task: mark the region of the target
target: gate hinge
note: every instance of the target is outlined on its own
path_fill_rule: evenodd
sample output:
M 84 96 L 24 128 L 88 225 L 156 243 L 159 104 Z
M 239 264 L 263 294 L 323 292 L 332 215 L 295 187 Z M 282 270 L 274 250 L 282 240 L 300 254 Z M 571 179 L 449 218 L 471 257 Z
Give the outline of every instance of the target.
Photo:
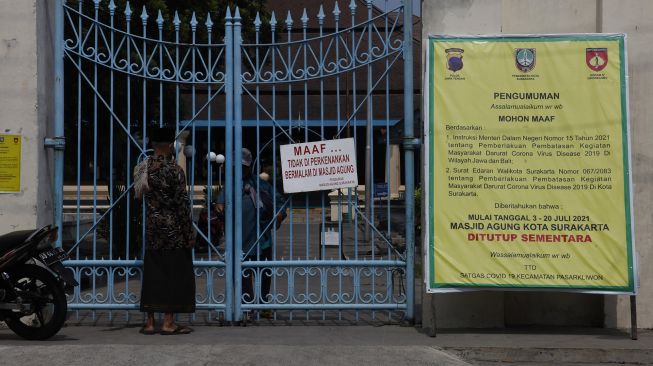
M 44 146 L 47 148 L 52 148 L 56 150 L 64 150 L 65 148 L 65 137 L 63 136 L 55 136 L 57 137 L 47 138 L 47 136 L 44 140 Z
M 403 140 L 403 146 L 406 150 L 407 149 L 415 150 L 420 148 L 422 144 L 422 142 L 420 138 L 412 137 L 404 137 Z

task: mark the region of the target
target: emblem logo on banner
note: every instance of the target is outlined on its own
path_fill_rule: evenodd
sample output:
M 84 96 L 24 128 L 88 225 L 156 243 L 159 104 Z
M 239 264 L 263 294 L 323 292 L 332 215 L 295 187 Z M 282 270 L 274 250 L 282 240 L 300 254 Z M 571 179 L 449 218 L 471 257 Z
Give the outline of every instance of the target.
M 523 72 L 529 72 L 535 67 L 536 59 L 536 48 L 516 48 L 515 51 L 515 64 L 518 69 Z
M 463 56 L 464 50 L 460 48 L 450 48 L 445 50 L 446 54 L 447 62 L 447 69 L 452 70 L 450 71 L 457 72 L 463 68 Z
M 608 60 L 608 53 L 607 48 L 586 48 L 586 63 L 588 67 L 592 70 L 596 72 L 603 70 L 607 66 Z

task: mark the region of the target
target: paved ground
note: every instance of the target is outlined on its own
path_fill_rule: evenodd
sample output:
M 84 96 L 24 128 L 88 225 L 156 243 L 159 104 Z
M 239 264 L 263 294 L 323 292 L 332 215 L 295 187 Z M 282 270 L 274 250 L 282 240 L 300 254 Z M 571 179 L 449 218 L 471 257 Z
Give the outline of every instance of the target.
M 49 342 L 31 342 L 20 340 L 7 329 L 0 329 L 0 365 L 7 365 L 169 365 L 430 365 L 495 365 L 501 363 L 516 365 L 642 365 L 653 364 L 653 332 L 640 332 L 639 341 L 630 340 L 629 334 L 598 329 L 576 330 L 559 329 L 551 330 L 510 330 L 486 332 L 474 331 L 443 332 L 434 338 L 428 337 L 420 328 L 393 326 L 356 326 L 310 325 L 293 324 L 281 326 L 269 325 L 238 327 L 198 326 L 193 334 L 184 336 L 145 336 L 137 333 L 139 327 L 77 326 L 66 327 Z

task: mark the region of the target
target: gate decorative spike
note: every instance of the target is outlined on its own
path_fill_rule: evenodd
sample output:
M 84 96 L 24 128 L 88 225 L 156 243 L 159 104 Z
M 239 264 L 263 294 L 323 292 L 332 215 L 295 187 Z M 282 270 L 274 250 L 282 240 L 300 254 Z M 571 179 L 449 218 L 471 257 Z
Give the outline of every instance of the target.
M 124 13 L 126 17 L 127 22 L 129 22 L 131 20 L 132 10 L 130 6 L 130 5 L 129 1 L 127 1 L 125 6 L 125 10 Z
M 288 11 L 287 17 L 285 21 L 286 27 L 287 25 L 287 30 L 290 31 L 292 30 L 293 21 L 292 16 L 290 11 Z
M 351 0 L 349 7 L 350 10 L 352 15 L 354 15 L 356 11 L 357 6 L 356 1 L 357 0 Z
M 372 0 L 366 0 L 366 4 L 369 10 L 370 9 L 372 8 Z
M 274 32 L 276 28 L 277 22 L 276 18 L 275 13 L 276 12 L 272 11 L 270 20 L 270 24 L 272 32 Z
M 226 15 L 225 14 L 225 19 L 230 20 L 232 19 L 232 16 L 230 6 L 227 6 Z
M 303 28 L 305 28 L 307 27 L 307 23 L 309 19 L 307 15 L 306 7 L 305 9 L 304 7 L 302 16 L 300 20 L 301 20 Z
M 208 12 L 205 24 L 207 28 L 208 32 L 211 32 L 213 24 L 210 14 L 210 12 Z
M 115 13 L 115 9 L 117 8 L 115 4 L 114 0 L 110 0 L 110 2 L 108 6 L 109 12 L 110 10 L 110 14 L 112 17 Z
M 191 28 L 194 33 L 195 33 L 198 22 L 196 18 L 195 12 L 193 12 L 192 15 L 190 22 Z
M 336 0 L 334 10 L 333 9 L 333 14 L 335 18 L 336 21 L 338 21 L 341 12 L 339 8 L 338 2 Z
M 318 21 L 320 25 L 323 25 L 324 21 L 325 15 L 324 11 L 323 6 L 324 5 L 320 4 L 319 11 L 317 15 Z
M 159 29 L 162 29 L 164 21 L 164 17 L 163 19 L 161 11 L 159 8 L 156 21 Z
M 237 6 L 236 5 L 234 16 L 234 24 L 236 25 L 240 25 L 241 16 L 240 15 L 239 7 Z
M 259 13 L 257 10 L 256 16 L 254 21 L 255 31 L 258 32 L 260 31 L 260 27 L 262 23 L 260 17 Z
M 143 5 L 141 17 L 140 15 L 141 20 L 142 18 L 143 25 L 145 25 L 147 24 L 147 20 L 149 17 L 147 13 L 145 5 Z
M 93 0 L 95 7 L 96 11 L 99 7 L 99 3 L 100 5 L 101 0 Z
M 176 31 L 179 31 L 180 26 L 181 22 L 179 17 L 178 15 L 178 11 L 175 11 L 175 15 L 173 20 L 173 24 Z

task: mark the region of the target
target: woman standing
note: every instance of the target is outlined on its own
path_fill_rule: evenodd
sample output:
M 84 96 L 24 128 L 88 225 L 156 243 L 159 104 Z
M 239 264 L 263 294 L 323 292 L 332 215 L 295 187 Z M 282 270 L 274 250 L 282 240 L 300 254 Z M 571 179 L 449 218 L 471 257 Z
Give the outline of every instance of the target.
M 144 196 L 146 209 L 146 226 L 147 240 L 144 260 L 140 310 L 147 313 L 147 321 L 141 330 L 142 334 L 155 334 L 154 312 L 164 313 L 164 322 L 161 327 L 160 334 L 165 335 L 186 334 L 193 332 L 191 328 L 178 325 L 174 323 L 174 313 L 193 313 L 195 309 L 195 280 L 191 251 L 195 243 L 195 235 L 192 224 L 192 215 L 186 187 L 185 173 L 177 164 L 172 154 L 175 133 L 173 129 L 161 128 L 149 133 L 154 154 L 134 168 L 135 189 L 137 198 Z

